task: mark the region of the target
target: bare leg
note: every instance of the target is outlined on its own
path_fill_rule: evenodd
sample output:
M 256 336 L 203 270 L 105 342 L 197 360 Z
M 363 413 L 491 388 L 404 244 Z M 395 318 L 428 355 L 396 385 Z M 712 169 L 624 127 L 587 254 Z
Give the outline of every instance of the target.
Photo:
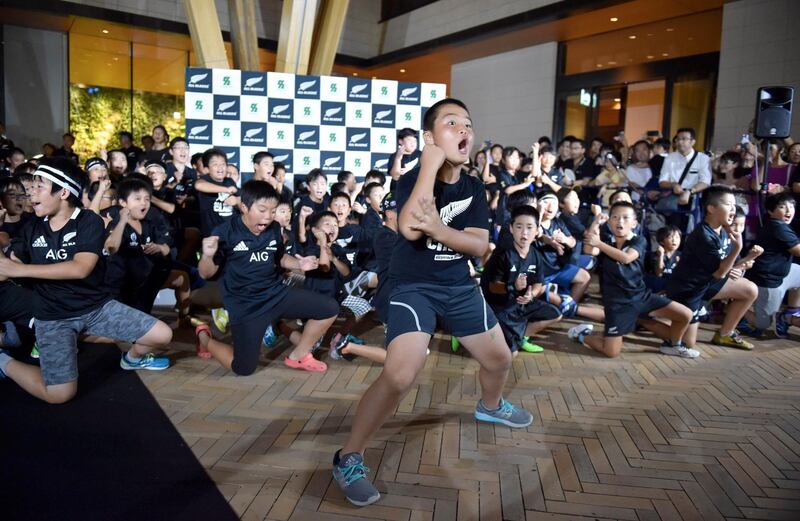
M 27 392 L 35 397 L 52 404 L 59 404 L 67 402 L 74 397 L 77 391 L 77 380 L 57 385 L 45 385 L 40 368 L 37 366 L 26 364 L 16 360 L 11 360 L 6 367 L 5 373 L 9 378 L 15 382 Z
M 623 337 L 605 337 L 600 334 L 595 334 L 584 337 L 584 343 L 592 349 L 601 353 L 610 358 L 614 358 L 618 357 L 622 350 L 623 344 Z
M 511 362 L 511 353 L 502 333 L 501 327 L 497 323 L 492 329 L 486 332 L 459 338 L 460 342 L 481 365 L 479 376 L 482 389 L 482 400 L 485 407 L 492 409 L 499 407 Z
M 651 331 L 663 340 L 668 340 L 674 345 L 681 341 L 688 327 L 692 317 L 691 311 L 685 306 L 677 302 L 672 302 L 664 307 L 656 310 L 651 313 L 653 316 L 666 318 L 671 321 L 669 326 L 658 321 L 644 319 L 639 321 L 643 326 Z
M 354 452 L 363 453 L 368 442 L 393 413 L 401 399 L 409 390 L 413 384 L 417 375 L 424 365 L 426 357 L 426 350 L 430 340 L 430 335 L 422 332 L 409 332 L 396 337 L 388 346 L 385 365 L 381 373 L 361 398 L 352 425 L 350 435 L 341 452 L 345 454 Z
M 605 312 L 603 307 L 598 305 L 590 304 L 579 304 L 576 310 L 576 315 L 580 316 L 599 322 L 605 322 Z
M 788 291 L 787 294 L 787 302 L 789 308 L 796 308 L 800 307 L 800 288 L 796 288 Z
M 222 366 L 231 371 L 234 355 L 234 351 L 232 346 L 217 340 L 212 337 L 205 331 L 199 331 L 198 340 Z
M 560 321 L 562 317 L 558 316 L 560 317 L 554 319 L 534 322 L 529 323 L 526 328 L 525 334 L 530 337 L 536 334 L 550 326 Z
M 189 314 L 191 291 L 189 277 L 186 272 L 172 269 L 163 287 L 175 290 L 176 304 L 179 311 L 179 316 L 183 317 Z
M 695 323 L 688 326 L 684 335 L 684 343 L 687 347 L 692 348 L 696 345 L 699 324 Z
M 589 285 L 591 278 L 590 274 L 582 268 L 580 268 L 572 282 L 570 293 L 571 297 L 577 302 L 581 301 Z
M 306 321 L 301 337 L 295 348 L 288 356 L 291 360 L 300 360 L 311 352 L 312 347 L 320 337 L 324 336 L 326 332 L 336 320 L 336 315 L 323 320 L 310 320 Z
M 131 347 L 129 353 L 136 357 L 140 357 L 157 349 L 166 347 L 172 339 L 172 331 L 165 322 L 158 321 L 145 335 L 137 340 Z
M 372 345 L 361 345 L 350 343 L 342 349 L 342 353 L 346 354 L 350 354 L 368 359 L 369 360 L 380 364 L 384 364 L 387 356 L 387 351 L 380 347 Z
M 719 331 L 722 334 L 730 334 L 735 328 L 739 322 L 756 299 L 758 292 L 756 285 L 752 282 L 742 278 L 735 280 L 728 279 L 718 294 L 714 296 L 713 300 L 732 300 L 726 307 L 724 319 Z

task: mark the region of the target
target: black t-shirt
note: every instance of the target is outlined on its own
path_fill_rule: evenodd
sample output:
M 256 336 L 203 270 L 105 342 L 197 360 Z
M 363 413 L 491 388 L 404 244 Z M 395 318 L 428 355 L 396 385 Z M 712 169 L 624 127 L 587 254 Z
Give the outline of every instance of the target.
M 758 286 L 768 288 L 776 288 L 780 286 L 784 279 L 789 273 L 793 259 L 793 255 L 788 250 L 799 244 L 800 240 L 790 226 L 781 220 L 769 219 L 757 235 L 756 244 L 761 246 L 764 250 L 763 254 L 756 258 L 753 267 L 746 272 L 746 276 Z
M 385 323 L 388 321 L 388 302 L 393 286 L 389 272 L 393 250 L 399 234 L 385 225 L 373 236 L 372 244 L 375 254 L 377 267 L 376 272 L 378 283 L 372 302 L 373 307 L 377 310 L 380 320 Z
M 147 162 L 154 161 L 160 161 L 165 163 L 171 159 L 171 155 L 168 148 L 158 150 L 152 149 L 143 153 L 144 157 Z M 128 168 L 132 169 L 131 164 Z
M 194 190 L 194 183 L 197 179 L 197 172 L 192 167 L 185 165 L 178 184 L 182 184 L 189 190 Z M 166 184 L 170 185 L 176 182 L 178 179 L 177 169 L 174 163 L 167 163 L 166 168 L 166 173 L 167 177 Z
M 278 193 L 279 197 L 279 201 L 282 203 L 286 203 L 292 206 L 292 202 L 294 197 L 293 191 L 287 186 L 283 185 Z
M 410 241 L 401 235 L 396 242 L 391 263 L 390 274 L 397 282 L 422 282 L 448 286 L 457 285 L 465 285 L 470 283 L 469 268 L 464 255 L 425 236 L 415 241 Z M 444 223 L 454 229 L 474 228 L 488 230 L 489 212 L 483 185 L 480 180 L 470 176 L 461 175 L 454 184 L 445 183 L 437 179 L 434 186 L 434 195 L 436 206 Z M 399 214 L 410 196 L 418 177 L 418 172 L 409 172 L 403 176 L 398 184 L 396 196 Z
M 72 150 L 68 151 L 62 146 L 53 154 L 56 156 L 64 156 L 69 158 L 73 160 L 76 164 L 80 164 L 80 159 L 78 155 Z
M 373 237 L 376 232 L 383 227 L 383 223 L 379 214 L 370 206 L 362 217 L 361 220 L 361 226 L 368 237 Z
M 569 260 L 571 256 L 571 249 L 562 245 L 564 249 L 564 254 L 560 257 L 554 248 L 547 244 L 541 241 L 536 241 L 536 247 L 542 255 L 542 261 L 544 276 L 547 277 L 559 271 Z M 564 235 L 571 236 L 570 232 L 566 225 L 559 219 L 553 219 L 548 227 L 541 226 L 542 232 L 547 236 L 551 238 L 557 230 L 561 230 Z
M 143 153 L 143 149 L 132 144 L 130 147 L 122 149 L 121 150 L 125 155 L 128 161 L 128 169 L 133 170 L 138 162 Z
M 586 230 L 586 227 L 577 214 L 568 215 L 563 213 L 561 213 L 557 219 L 563 223 L 567 228 L 572 236 L 576 239 L 576 244 L 571 253 L 569 259 L 569 264 L 578 264 L 583 250 L 583 237 Z
M 270 310 L 286 296 L 289 288 L 282 284 L 280 261 L 285 252 L 279 223 L 274 222 L 259 235 L 254 235 L 243 222 L 241 216 L 237 215 L 214 228 L 211 234 L 219 237 L 219 247 L 213 261 L 221 268 L 220 288 L 225 306 L 230 315 L 232 323 L 238 323 L 255 317 Z
M 336 267 L 332 259 L 329 268 L 326 272 L 320 268 L 305 273 L 304 288 L 335 299 L 340 302 L 344 297 L 344 285 L 345 277 Z M 321 253 L 320 248 L 312 234 L 309 237 L 307 243 L 303 249 L 303 256 L 313 256 L 319 258 Z M 350 267 L 351 263 L 348 260 L 347 255 L 344 249 L 335 243 L 331 245 L 331 251 L 334 257 Z
M 168 225 L 159 211 L 152 207 L 141 221 L 142 233 L 136 231 L 128 222 L 125 227 L 119 249 L 115 254 L 110 255 L 104 250 L 107 259 L 106 266 L 105 283 L 111 293 L 117 295 L 124 284 L 141 285 L 149 275 L 156 263 L 164 263 L 168 258 L 159 254 L 149 255 L 145 254 L 142 248 L 148 244 L 165 244 L 171 247 L 172 239 Z M 119 207 L 111 207 L 106 214 L 113 218 L 107 229 L 109 234 L 118 225 L 120 218 Z
M 305 195 L 301 196 L 295 206 L 296 212 L 298 215 L 301 208 L 305 206 L 312 208 L 313 212 L 307 219 L 307 223 L 309 218 L 315 214 L 328 210 L 330 200 L 330 196 L 326 193 L 321 202 L 316 202 L 311 199 L 309 195 Z
M 594 163 L 590 159 L 583 157 L 578 164 L 573 164 L 572 168 L 575 174 L 575 180 L 586 179 L 592 179 L 596 176 Z
M 343 250 L 346 256 L 348 263 L 352 266 L 356 263 L 356 259 L 359 253 L 369 248 L 369 241 L 362 226 L 354 224 L 348 223 L 344 226 L 340 226 L 335 244 L 337 246 Z
M 198 192 L 197 195 L 201 213 L 201 230 L 203 237 L 211 236 L 211 230 L 217 226 L 230 219 L 236 212 L 235 207 L 225 204 L 224 201 L 231 195 L 226 192 L 222 193 L 210 193 Z M 222 182 L 216 181 L 209 176 L 203 176 L 201 179 L 217 186 L 230 187 L 236 187 L 236 183 L 231 179 L 226 177 Z
M 105 261 L 102 254 L 105 240 L 105 231 L 101 217 L 90 211 L 76 208 L 68 222 L 58 231 L 52 230 L 48 219 L 37 218 L 24 228 L 20 236 L 12 242 L 12 250 L 17 258 L 27 264 L 56 264 L 73 260 L 76 254 L 84 252 L 92 253 L 98 256 L 97 264 L 88 276 L 79 280 L 52 280 L 36 279 L 32 285 L 37 297 L 34 316 L 40 320 L 58 320 L 77 317 L 99 308 L 112 298 L 103 285 L 105 270 Z
M 515 286 L 516 280 L 520 274 L 526 274 L 528 281 L 528 286 L 543 282 L 544 276 L 539 252 L 531 246 L 526 256 L 522 257 L 512 243 L 511 248 L 496 249 L 485 266 L 481 279 L 481 286 L 487 302 L 494 308 L 506 308 L 515 306 L 518 292 Z M 491 292 L 489 288 L 490 283 L 503 283 L 506 288 L 507 294 L 499 294 Z
M 21 214 L 19 221 L 13 223 L 6 221 L 0 226 L 0 232 L 6 232 L 12 239 L 20 234 L 25 225 L 32 221 L 36 218 L 35 214 L 25 212 Z
M 647 245 L 646 241 L 643 236 L 635 235 L 633 237 L 625 241 L 620 249 L 622 251 L 635 250 L 639 252 L 638 258 L 634 261 L 627 264 L 617 261 L 606 255 L 601 253 L 599 259 L 602 271 L 601 286 L 603 302 L 616 303 L 616 304 L 639 301 L 647 290 L 644 281 L 644 267 Z M 616 237 L 611 237 L 606 243 L 616 248 Z
M 502 227 L 506 226 L 510 220 L 510 211 L 508 211 L 506 203 L 508 196 L 505 192 L 505 188 L 518 184 L 518 182 L 514 174 L 504 169 L 499 171 L 497 178 L 499 193 L 495 224 Z
M 687 237 L 682 250 L 682 259 L 678 264 L 668 282 L 668 294 L 703 294 L 714 280 L 713 273 L 718 270 L 721 262 L 729 253 L 730 242 L 726 231 L 722 228 L 718 235 L 705 221 L 692 231 Z
M 420 150 L 418 148 L 410 154 L 403 154 L 401 161 L 401 168 L 407 168 L 406 174 L 419 171 L 419 161 L 421 154 Z M 396 158 L 397 152 L 394 152 L 389 158 L 387 167 L 389 172 L 390 172 Z M 398 183 L 392 178 L 390 185 L 390 191 L 395 191 Z

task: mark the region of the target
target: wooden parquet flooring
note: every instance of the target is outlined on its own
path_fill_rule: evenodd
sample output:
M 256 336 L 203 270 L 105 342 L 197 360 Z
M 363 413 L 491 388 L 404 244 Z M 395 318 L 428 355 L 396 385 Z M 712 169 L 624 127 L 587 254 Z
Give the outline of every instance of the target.
M 327 374 L 312 374 L 284 368 L 280 348 L 266 353 L 263 366 L 251 377 L 235 377 L 215 364 L 194 357 L 192 333 L 179 330 L 172 357 L 177 363 L 168 371 L 140 375 L 231 505 L 243 520 L 331 521 L 336 520 L 572 520 L 576 519 L 673 520 L 768 519 L 800 520 L 800 342 L 775 340 L 760 342 L 752 353 L 701 344 L 702 357 L 693 361 L 660 355 L 652 337 L 635 337 L 619 360 L 606 360 L 567 340 L 565 323 L 541 340 L 545 353 L 520 355 L 514 362 L 505 396 L 535 413 L 535 423 L 524 431 L 477 423 L 471 418 L 479 391 L 476 362 L 462 352 L 450 354 L 448 337 L 436 336 L 422 376 L 365 453 L 366 462 L 383 497 L 379 504 L 359 509 L 347 504 L 331 479 L 331 455 L 344 443 L 357 401 L 381 368 L 361 359 L 352 363 L 330 361 Z M 382 341 L 382 330 L 377 326 L 364 338 L 375 343 Z M 710 340 L 711 330 L 704 330 L 700 339 Z

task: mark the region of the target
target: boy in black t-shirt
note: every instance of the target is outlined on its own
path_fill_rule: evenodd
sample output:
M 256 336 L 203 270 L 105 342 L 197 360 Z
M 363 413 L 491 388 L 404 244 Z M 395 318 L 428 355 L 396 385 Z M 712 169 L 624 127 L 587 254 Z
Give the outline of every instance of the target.
M 301 196 L 295 205 L 297 217 L 294 226 L 298 239 L 301 244 L 305 244 L 306 240 L 305 234 L 308 220 L 313 215 L 327 210 L 330 202 L 330 197 L 327 192 L 327 178 L 321 169 L 314 169 L 306 175 L 306 183 L 308 187 L 308 194 Z
M 666 296 L 688 307 L 694 314 L 692 322 L 684 336 L 684 344 L 691 348 L 696 344 L 698 313 L 703 303 L 712 300 L 729 300 L 722 325 L 711 341 L 717 345 L 753 350 L 753 345 L 741 338 L 735 327 L 755 300 L 758 294 L 756 284 L 744 278 L 731 279 L 729 274 L 736 263 L 743 244 L 742 235 L 731 228 L 736 214 L 736 201 L 732 190 L 724 186 L 713 186 L 704 192 L 705 219 L 686 238 L 682 252 L 682 258 L 666 285 Z
M 120 364 L 123 369 L 165 370 L 169 365 L 168 358 L 154 358 L 150 351 L 168 345 L 173 335 L 167 325 L 150 316 L 113 300 L 103 286 L 104 263 L 102 256 L 104 237 L 103 221 L 97 214 L 79 208 L 80 194 L 87 177 L 71 160 L 63 158 L 44 158 L 35 173 L 32 202 L 37 217 L 13 243 L 10 258 L 0 254 L 0 280 L 25 278 L 32 281 L 35 294 L 34 314 L 37 341 L 40 354 L 40 368 L 13 360 L 4 352 L 0 352 L 0 377 L 5 374 L 34 396 L 50 403 L 62 403 L 71 399 L 77 391 L 77 342 L 80 335 L 117 339 L 132 343 L 130 350 L 122 356 Z
M 681 233 L 679 227 L 672 225 L 661 227 L 656 233 L 656 239 L 658 246 L 652 260 L 653 275 L 646 275 L 645 281 L 649 289 L 656 293 L 663 291 L 667 282 L 671 276 L 680 260 L 681 253 L 679 250 L 681 243 Z
M 510 404 L 502 396 L 511 361 L 511 355 L 495 317 L 471 279 L 465 256 L 481 256 L 488 247 L 488 208 L 482 183 L 478 179 L 462 174 L 461 166 L 468 161 L 473 137 L 472 123 L 466 107 L 458 100 L 444 99 L 431 106 L 424 116 L 423 135 L 426 145 L 421 157 L 419 174 L 410 172 L 403 175 L 398 184 L 399 229 L 401 234 L 395 245 L 389 274 L 395 285 L 391 295 L 388 328 L 386 338 L 388 352 L 383 371 L 361 398 L 348 441 L 334 456 L 333 471 L 334 478 L 347 499 L 355 505 L 364 506 L 378 501 L 381 495 L 367 478 L 362 455 L 369 440 L 393 412 L 425 363 L 427 348 L 438 321 L 462 342 L 481 366 L 482 399 L 478 403 L 475 413 L 476 419 L 523 429 L 532 422 L 532 414 Z
M 311 350 L 315 342 L 324 335 L 338 314 L 338 304 L 333 300 L 304 289 L 290 288 L 282 283 L 281 269 L 309 271 L 317 268 L 319 261 L 316 257 L 285 256 L 280 227 L 274 220 L 275 211 L 280 199 L 274 188 L 264 181 L 250 181 L 242 188 L 242 198 L 237 215 L 216 227 L 211 235 L 203 240 L 203 251 L 199 266 L 201 276 L 207 279 L 215 276 L 220 271 L 220 287 L 225 306 L 228 311 L 233 338 L 233 346 L 214 340 L 207 325 L 197 326 L 198 352 L 208 351 L 222 365 L 239 375 L 251 375 L 257 367 L 263 336 L 270 325 L 283 318 L 306 319 L 305 327 L 293 351 L 283 361 L 288 367 L 323 373 L 327 368 L 326 364 L 313 358 Z
M 556 306 L 539 299 L 544 293 L 542 266 L 539 253 L 532 245 L 538 234 L 538 212 L 533 208 L 523 205 L 514 209 L 511 214 L 510 228 L 513 239 L 512 247 L 498 246 L 487 263 L 481 278 L 481 285 L 484 296 L 495 313 L 514 357 L 520 349 L 527 352 L 542 352 L 543 348 L 530 342 L 530 337 L 561 319 L 561 314 Z
M 208 170 L 208 174 L 199 178 L 195 184 L 201 213 L 201 232 L 203 237 L 209 236 L 212 229 L 228 220 L 233 216 L 240 201 L 238 197 L 234 195 L 238 192 L 235 181 L 227 176 L 227 156 L 220 150 L 212 148 L 203 153 L 202 159 L 204 167 Z
M 590 324 L 582 324 L 569 329 L 569 337 L 611 358 L 619 356 L 623 347 L 623 336 L 634 331 L 638 322 L 664 341 L 660 349 L 662 353 L 687 358 L 696 358 L 700 353 L 683 345 L 681 340 L 692 317 L 691 311 L 684 306 L 665 297 L 651 293 L 646 287 L 644 281 L 644 267 L 646 244 L 645 238 L 632 232 L 637 222 L 634 205 L 627 202 L 619 202 L 612 205 L 608 222 L 614 237 L 607 242 L 600 239 L 599 225 L 593 225 L 585 237 L 586 245 L 593 255 L 599 255 L 602 272 L 601 285 L 605 317 L 605 327 L 603 335 L 590 335 L 593 328 Z M 670 320 L 670 326 L 658 321 L 652 317 L 662 317 Z
M 392 179 L 390 186 L 390 190 L 395 191 L 397 183 L 401 176 L 410 171 L 417 171 L 419 167 L 420 152 L 418 148 L 417 132 L 410 128 L 404 128 L 398 131 L 397 138 L 398 145 L 397 152 L 393 153 L 389 158 L 389 174 Z
M 377 183 L 370 183 L 364 187 L 363 191 L 367 207 L 366 211 L 361 220 L 361 225 L 367 235 L 371 238 L 375 232 L 381 228 L 383 224 L 380 214 L 381 205 L 384 195 L 384 191 L 383 186 Z
M 757 235 L 756 244 L 763 249 L 763 254 L 755 259 L 753 267 L 746 272 L 746 277 L 758 286 L 758 296 L 753 305 L 752 311 L 748 311 L 747 320 L 739 324 L 742 331 L 759 337 L 770 325 L 775 315 L 775 332 L 778 337 L 787 338 L 789 325 L 800 325 L 800 309 L 790 296 L 788 308 L 781 312 L 780 308 L 787 291 L 800 288 L 800 265 L 793 263 L 794 258 L 800 257 L 800 240 L 792 228 L 791 224 L 796 211 L 794 196 L 788 192 L 768 195 L 765 206 L 769 218 Z

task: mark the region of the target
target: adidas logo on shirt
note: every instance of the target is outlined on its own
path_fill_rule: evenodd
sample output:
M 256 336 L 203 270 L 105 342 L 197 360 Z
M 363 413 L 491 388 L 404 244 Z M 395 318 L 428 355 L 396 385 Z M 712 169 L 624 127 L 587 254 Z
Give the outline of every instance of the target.
M 48 247 L 46 240 L 43 235 L 41 236 L 40 236 L 33 242 L 32 247 Z
M 517 270 L 516 266 L 512 266 L 510 270 L 510 272 L 516 272 Z
M 245 241 L 240 241 L 233 249 L 233 251 L 249 251 L 249 249 L 245 243 L 243 242 Z

